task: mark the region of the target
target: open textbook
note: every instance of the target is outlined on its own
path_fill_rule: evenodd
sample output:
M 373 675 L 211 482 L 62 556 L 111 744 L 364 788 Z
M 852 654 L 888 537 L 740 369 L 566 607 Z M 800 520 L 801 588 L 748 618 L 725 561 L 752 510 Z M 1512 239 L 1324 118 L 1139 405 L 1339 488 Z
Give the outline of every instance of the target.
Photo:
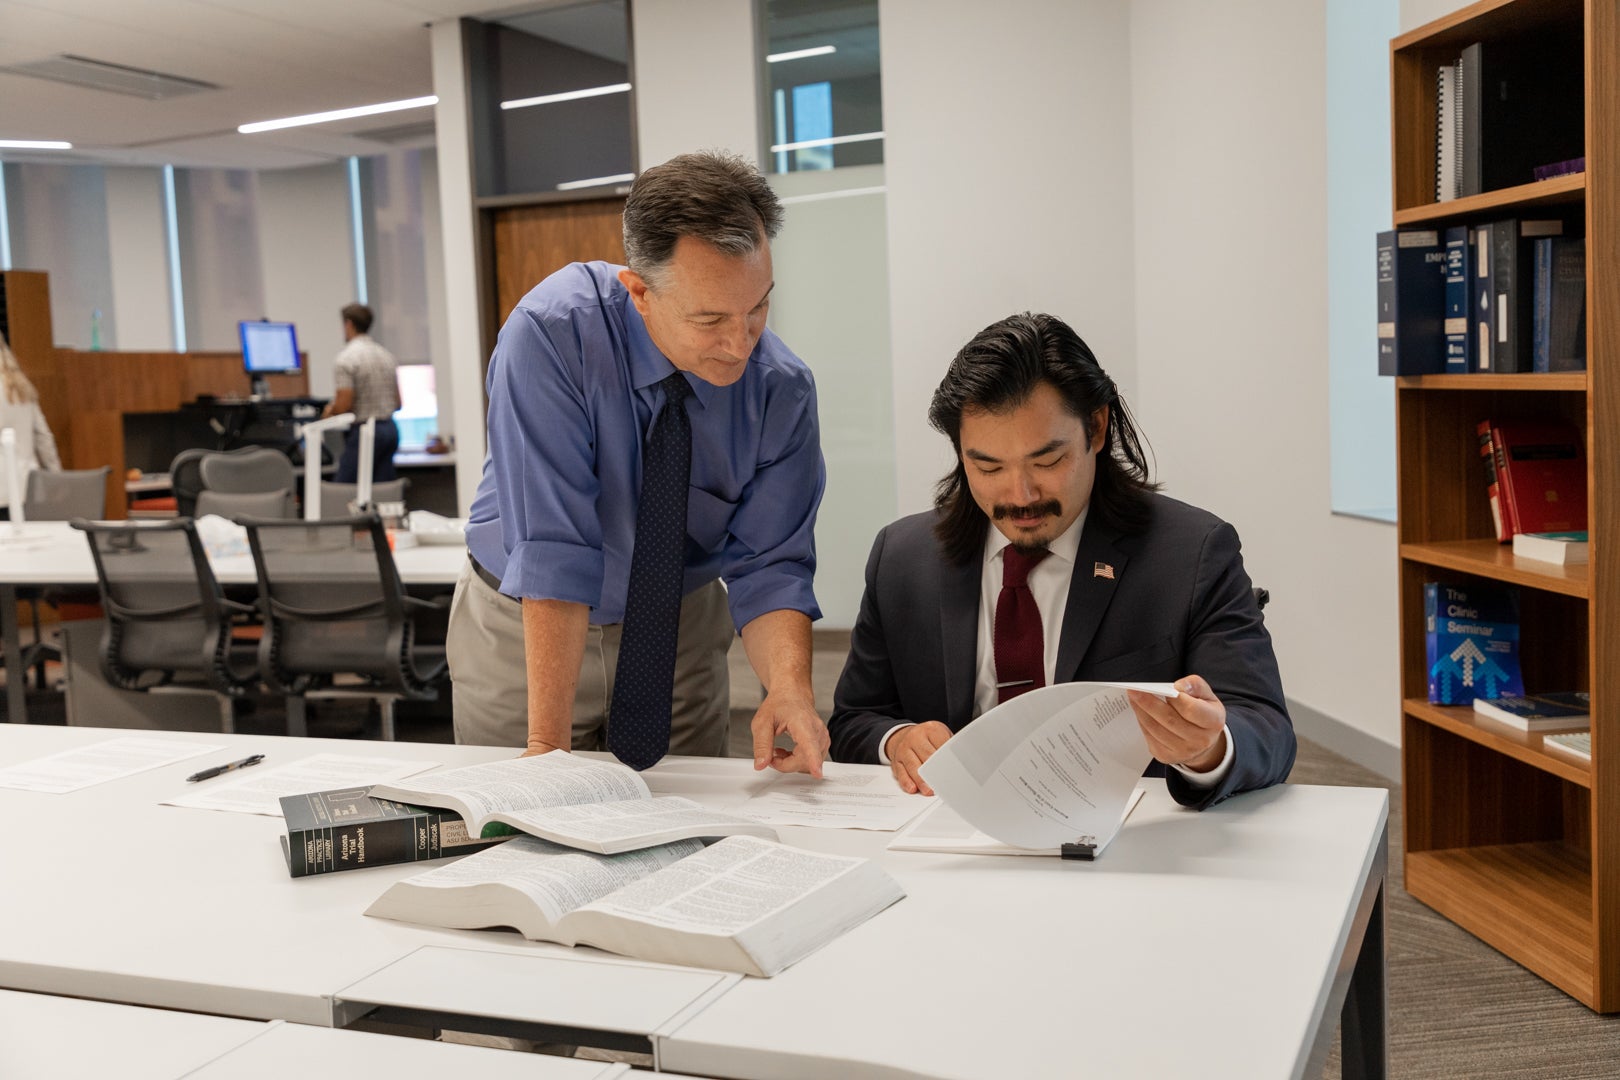
M 581 853 L 527 835 L 393 884 L 365 912 L 371 916 L 459 929 L 514 927 L 527 938 L 569 945 L 583 944 L 639 959 L 765 976 L 772 976 L 902 898 L 903 889 L 870 860 L 810 852 L 746 836 L 733 836 L 706 847 L 692 839 L 612 856 Z
M 502 825 L 580 850 L 613 854 L 689 838 L 746 834 L 775 840 L 777 834 L 769 827 L 674 796 L 653 797 L 639 774 L 618 762 L 583 758 L 561 751 L 546 754 L 491 762 L 421 775 L 402 782 L 374 785 L 368 793 L 372 798 L 453 810 L 462 817 L 472 837 L 484 836 L 487 825 Z
M 1063 683 L 1025 693 L 985 713 L 950 738 L 921 768 L 921 775 L 954 812 L 979 831 L 1014 848 L 1056 850 L 1067 844 L 1099 853 L 1121 828 L 1127 808 L 1151 754 L 1127 699 L 1126 689 L 1136 689 L 1168 698 L 1178 695 L 1172 684 Z

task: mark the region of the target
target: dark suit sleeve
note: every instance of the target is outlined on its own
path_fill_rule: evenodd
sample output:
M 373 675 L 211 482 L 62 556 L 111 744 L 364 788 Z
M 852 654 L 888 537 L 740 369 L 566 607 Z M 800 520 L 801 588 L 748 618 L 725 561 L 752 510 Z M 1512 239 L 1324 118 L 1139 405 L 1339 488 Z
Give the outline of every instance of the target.
M 1227 730 L 1234 751 L 1232 767 L 1220 784 L 1211 789 L 1196 788 L 1175 770 L 1166 770 L 1169 790 L 1178 803 L 1203 810 L 1239 792 L 1263 788 L 1284 781 L 1291 769 L 1298 745 L 1286 707 L 1273 647 L 1242 562 L 1237 534 L 1231 526 L 1221 522 L 1204 537 L 1191 604 L 1185 673 L 1203 676 L 1225 707 Z
M 888 528 L 877 535 L 866 566 L 863 596 L 851 637 L 850 650 L 834 694 L 834 707 L 828 723 L 833 761 L 878 764 L 880 741 L 891 728 L 904 721 L 880 609 L 878 579 Z

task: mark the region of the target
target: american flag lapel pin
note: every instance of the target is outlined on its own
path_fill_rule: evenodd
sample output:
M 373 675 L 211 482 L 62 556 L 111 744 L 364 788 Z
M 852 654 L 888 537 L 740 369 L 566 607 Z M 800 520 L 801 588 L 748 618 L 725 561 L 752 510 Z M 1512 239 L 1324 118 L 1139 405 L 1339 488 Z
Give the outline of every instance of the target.
M 1103 578 L 1115 580 L 1115 571 L 1112 565 L 1102 562 L 1094 562 L 1093 578 Z

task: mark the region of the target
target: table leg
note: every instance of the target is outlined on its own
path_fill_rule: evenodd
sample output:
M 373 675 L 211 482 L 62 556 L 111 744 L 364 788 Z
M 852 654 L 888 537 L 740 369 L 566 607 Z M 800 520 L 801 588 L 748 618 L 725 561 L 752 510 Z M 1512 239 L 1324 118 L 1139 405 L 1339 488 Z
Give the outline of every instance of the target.
M 26 702 L 26 669 L 23 665 L 19 623 L 17 617 L 17 590 L 14 584 L 0 583 L 0 649 L 5 657 L 7 682 L 6 693 L 7 710 L 5 719 L 14 723 L 27 723 Z
M 1352 973 L 1341 1016 L 1341 1075 L 1344 1080 L 1384 1080 L 1387 1074 L 1387 961 L 1385 943 L 1385 883 L 1380 880 L 1375 901 Z

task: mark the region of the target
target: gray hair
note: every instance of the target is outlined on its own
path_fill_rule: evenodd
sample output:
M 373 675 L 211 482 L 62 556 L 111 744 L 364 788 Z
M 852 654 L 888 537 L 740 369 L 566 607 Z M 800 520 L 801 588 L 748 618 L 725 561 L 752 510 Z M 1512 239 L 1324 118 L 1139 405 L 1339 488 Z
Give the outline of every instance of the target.
M 624 244 L 629 267 L 658 288 L 680 237 L 687 236 L 704 241 L 727 255 L 748 256 L 779 233 L 783 216 L 780 202 L 759 170 L 740 156 L 722 151 L 702 151 L 678 156 L 643 172 L 632 185 L 623 214 Z

